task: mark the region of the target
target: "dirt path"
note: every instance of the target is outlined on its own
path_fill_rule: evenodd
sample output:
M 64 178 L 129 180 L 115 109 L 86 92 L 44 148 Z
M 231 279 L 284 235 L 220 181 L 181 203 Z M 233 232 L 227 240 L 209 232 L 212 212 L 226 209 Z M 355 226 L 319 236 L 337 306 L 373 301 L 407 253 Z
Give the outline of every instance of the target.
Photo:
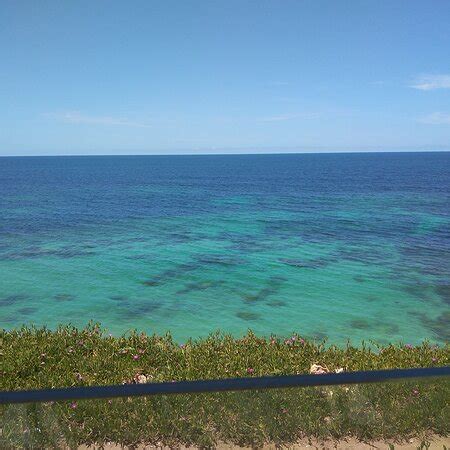
M 326 450 L 330 449 L 345 450 L 374 450 L 378 449 L 389 450 L 441 450 L 450 449 L 450 437 L 441 437 L 436 436 L 423 440 L 416 438 L 404 443 L 394 443 L 387 441 L 376 441 L 369 443 L 358 441 L 357 439 L 351 438 L 345 441 L 319 441 L 315 440 L 300 442 L 294 445 L 285 447 L 284 448 L 295 450 Z M 236 449 L 253 450 L 249 447 L 241 447 L 223 444 L 218 444 L 217 450 L 232 450 Z M 169 450 L 169 447 L 141 446 L 132 448 L 132 450 L 152 450 L 156 449 L 161 450 Z M 131 449 L 131 447 L 122 447 L 115 444 L 105 444 L 102 448 L 106 450 L 116 450 Z M 272 445 L 261 447 L 261 450 L 279 450 L 276 446 Z M 78 450 L 88 450 L 99 449 L 100 447 L 93 447 L 81 446 Z M 178 450 L 192 450 L 196 447 L 178 447 Z

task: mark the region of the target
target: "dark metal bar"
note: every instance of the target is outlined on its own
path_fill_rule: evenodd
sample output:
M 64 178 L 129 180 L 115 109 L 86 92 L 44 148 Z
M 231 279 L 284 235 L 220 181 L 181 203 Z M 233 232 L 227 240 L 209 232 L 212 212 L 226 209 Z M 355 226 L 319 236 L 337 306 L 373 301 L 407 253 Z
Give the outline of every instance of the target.
M 363 371 L 336 374 L 273 376 L 209 380 L 167 382 L 157 383 L 104 386 L 75 387 L 22 391 L 0 391 L 0 404 L 56 401 L 139 396 L 170 394 L 183 394 L 277 388 L 307 387 L 331 385 L 337 385 L 371 383 L 401 380 L 415 378 L 444 377 L 450 376 L 450 366 L 445 367 L 402 369 Z

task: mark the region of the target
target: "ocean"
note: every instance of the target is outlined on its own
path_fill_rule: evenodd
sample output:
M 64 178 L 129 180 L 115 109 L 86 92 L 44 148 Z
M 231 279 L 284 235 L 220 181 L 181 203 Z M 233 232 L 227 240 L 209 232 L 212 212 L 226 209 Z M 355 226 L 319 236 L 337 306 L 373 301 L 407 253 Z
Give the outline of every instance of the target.
M 83 326 L 93 319 L 115 335 L 135 329 L 151 333 L 171 333 L 178 342 L 207 335 L 215 330 L 241 337 L 249 328 L 259 335 L 290 335 L 293 331 L 307 337 L 343 346 L 349 340 L 357 346 L 361 341 L 418 343 L 426 339 L 439 344 L 450 339 L 450 153 L 384 153 L 197 156 L 16 157 L 0 158 L 0 327 L 10 329 L 26 324 L 54 328 L 62 323 Z

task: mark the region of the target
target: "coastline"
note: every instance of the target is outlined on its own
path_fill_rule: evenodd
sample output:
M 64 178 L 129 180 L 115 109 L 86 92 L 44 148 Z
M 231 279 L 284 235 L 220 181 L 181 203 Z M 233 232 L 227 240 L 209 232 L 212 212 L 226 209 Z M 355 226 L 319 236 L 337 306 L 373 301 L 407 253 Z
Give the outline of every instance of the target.
M 250 376 L 301 374 L 309 373 L 313 364 L 324 367 L 331 372 L 338 370 L 351 371 L 399 368 L 430 367 L 450 365 L 450 344 L 438 345 L 426 341 L 419 345 L 404 343 L 383 345 L 362 342 L 358 345 L 337 346 L 323 341 L 310 340 L 300 334 L 293 334 L 286 337 L 275 336 L 259 337 L 250 330 L 242 338 L 216 332 L 205 338 L 191 339 L 181 344 L 175 341 L 169 333 L 163 336 L 134 331 L 120 336 L 109 334 L 99 324 L 91 323 L 84 328 L 62 325 L 56 329 L 29 327 L 0 331 L 4 364 L 0 387 L 5 390 L 87 385 L 118 384 L 132 380 L 137 374 L 144 374 L 150 382 L 178 380 L 209 379 Z

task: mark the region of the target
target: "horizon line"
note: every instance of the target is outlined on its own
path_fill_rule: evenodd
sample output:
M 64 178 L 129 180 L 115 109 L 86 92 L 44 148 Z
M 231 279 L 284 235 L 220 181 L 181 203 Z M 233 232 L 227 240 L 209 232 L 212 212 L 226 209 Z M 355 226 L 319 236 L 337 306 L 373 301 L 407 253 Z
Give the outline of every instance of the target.
M 38 154 L 34 155 L 30 154 L 16 155 L 12 154 L 8 155 L 0 155 L 0 158 L 28 158 L 51 157 L 126 157 L 161 156 L 241 156 L 288 155 L 299 155 L 334 154 L 360 154 L 405 153 L 443 153 L 450 152 L 450 148 L 446 149 L 422 150 L 407 149 L 403 150 L 368 150 L 364 151 L 358 150 L 315 151 L 301 151 L 261 152 L 233 152 L 213 153 L 209 152 L 201 153 L 128 153 L 101 153 L 85 154 L 81 153 L 65 154 Z

